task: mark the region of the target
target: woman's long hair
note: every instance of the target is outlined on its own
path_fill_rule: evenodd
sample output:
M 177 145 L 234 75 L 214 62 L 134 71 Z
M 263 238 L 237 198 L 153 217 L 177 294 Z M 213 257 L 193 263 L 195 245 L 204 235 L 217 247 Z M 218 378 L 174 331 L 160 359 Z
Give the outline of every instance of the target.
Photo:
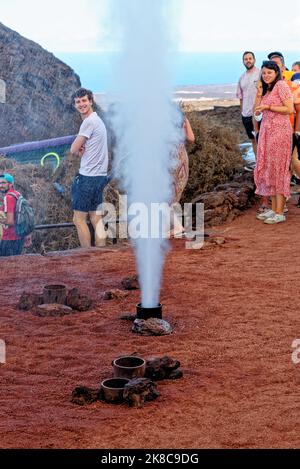
M 282 78 L 281 71 L 278 65 L 275 61 L 270 60 L 268 61 L 264 61 L 262 64 L 262 68 L 260 69 L 266 68 L 270 70 L 274 70 L 276 72 L 276 76 L 273 82 L 269 85 L 265 83 L 262 76 L 261 77 L 263 91 L 262 95 L 264 96 L 269 90 L 271 92 L 278 81 L 283 79 Z

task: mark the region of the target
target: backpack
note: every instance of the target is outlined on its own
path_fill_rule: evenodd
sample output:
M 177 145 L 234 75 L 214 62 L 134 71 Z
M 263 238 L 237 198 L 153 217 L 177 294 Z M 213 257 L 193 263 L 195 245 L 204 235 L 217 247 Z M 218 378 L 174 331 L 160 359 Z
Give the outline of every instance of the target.
M 31 205 L 22 195 L 18 196 L 11 192 L 9 192 L 5 195 L 11 195 L 16 199 L 15 216 L 15 229 L 16 235 L 22 238 L 25 237 L 34 231 L 35 224 L 33 207 Z

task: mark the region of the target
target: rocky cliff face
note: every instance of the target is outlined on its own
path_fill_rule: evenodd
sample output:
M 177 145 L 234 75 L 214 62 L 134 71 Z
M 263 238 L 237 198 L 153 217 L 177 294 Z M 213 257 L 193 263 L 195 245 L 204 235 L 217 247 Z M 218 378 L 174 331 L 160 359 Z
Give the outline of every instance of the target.
M 4 80 L 6 86 L 4 103 L 0 101 L 0 147 L 12 144 L 73 134 L 78 131 L 78 121 L 72 105 L 71 97 L 73 92 L 80 87 L 80 79 L 71 68 L 34 42 L 27 39 L 0 23 L 0 79 Z M 1 89 L 3 95 L 3 85 Z

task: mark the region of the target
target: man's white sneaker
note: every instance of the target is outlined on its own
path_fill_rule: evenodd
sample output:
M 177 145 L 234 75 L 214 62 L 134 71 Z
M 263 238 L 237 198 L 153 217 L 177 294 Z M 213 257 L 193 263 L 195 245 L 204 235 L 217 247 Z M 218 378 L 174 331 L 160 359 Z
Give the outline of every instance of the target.
M 273 216 L 274 214 L 275 216 L 275 212 L 272 210 L 269 210 L 265 211 L 261 213 L 256 215 L 256 218 L 259 220 L 264 220 Z
M 287 219 L 286 218 L 284 215 L 276 214 L 271 217 L 264 220 L 264 223 L 269 224 L 276 224 L 282 222 L 283 222 Z

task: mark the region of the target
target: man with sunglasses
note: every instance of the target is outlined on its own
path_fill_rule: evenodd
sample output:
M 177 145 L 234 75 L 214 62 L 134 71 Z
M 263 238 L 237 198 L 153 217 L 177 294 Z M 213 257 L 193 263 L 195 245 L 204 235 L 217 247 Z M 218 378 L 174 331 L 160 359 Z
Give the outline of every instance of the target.
M 0 242 L 0 256 L 12 256 L 21 254 L 24 243 L 24 239 L 17 236 L 15 229 L 15 211 L 17 199 L 20 195 L 20 193 L 14 189 L 14 179 L 12 175 L 8 173 L 0 174 L 0 193 L 3 197 L 3 205 L 1 209 L 4 213 L 4 217 L 1 217 L 0 222 L 3 228 L 2 240 Z

